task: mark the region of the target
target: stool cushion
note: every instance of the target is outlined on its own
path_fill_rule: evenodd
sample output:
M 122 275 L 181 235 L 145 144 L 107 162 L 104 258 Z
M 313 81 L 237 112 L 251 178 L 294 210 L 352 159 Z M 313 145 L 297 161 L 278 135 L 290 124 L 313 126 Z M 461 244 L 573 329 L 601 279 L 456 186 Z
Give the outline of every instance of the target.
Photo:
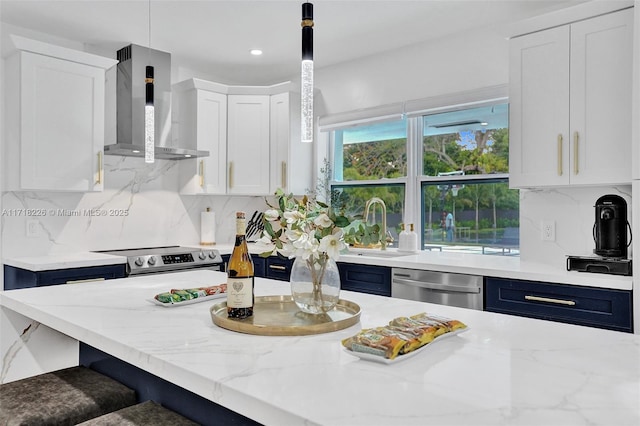
M 110 378 L 90 369 L 80 366 L 47 373 L 0 385 L 0 425 L 72 425 L 135 404 L 136 400 L 135 391 Z
M 147 401 L 136 405 L 124 408 L 119 410 L 87 421 L 80 424 L 83 426 L 161 426 L 165 425 L 172 426 L 192 426 L 197 424 L 174 412 L 165 408 L 158 404 L 152 401 Z

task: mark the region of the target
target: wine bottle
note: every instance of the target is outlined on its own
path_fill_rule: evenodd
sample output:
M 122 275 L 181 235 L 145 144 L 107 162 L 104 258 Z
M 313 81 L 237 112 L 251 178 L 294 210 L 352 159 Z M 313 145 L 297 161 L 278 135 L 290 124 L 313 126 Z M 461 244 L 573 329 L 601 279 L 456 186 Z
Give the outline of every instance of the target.
M 236 213 L 236 235 L 234 247 L 227 268 L 227 314 L 229 318 L 240 319 L 246 318 L 253 315 L 254 298 L 254 266 L 248 248 L 246 238 L 246 230 L 245 213 L 240 211 Z

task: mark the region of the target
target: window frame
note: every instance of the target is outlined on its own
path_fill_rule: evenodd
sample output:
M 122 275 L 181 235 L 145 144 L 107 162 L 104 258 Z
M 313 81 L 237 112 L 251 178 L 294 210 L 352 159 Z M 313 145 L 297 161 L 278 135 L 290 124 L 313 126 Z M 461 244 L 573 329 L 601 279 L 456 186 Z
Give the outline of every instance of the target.
M 461 181 L 470 182 L 475 181 L 480 182 L 503 181 L 509 179 L 509 173 L 478 174 L 454 176 L 429 176 L 424 174 L 422 147 L 424 139 L 424 116 L 466 109 L 504 104 L 509 104 L 506 84 L 472 91 L 406 102 L 401 105 L 401 112 L 397 112 L 397 103 L 388 108 L 383 107 L 371 109 L 357 114 L 357 120 L 353 120 L 353 113 L 345 113 L 344 116 L 352 120 L 340 122 L 339 115 L 319 120 L 319 132 L 326 132 L 327 138 L 326 154 L 332 169 L 332 175 L 329 179 L 329 186 L 360 186 L 392 184 L 404 184 L 405 196 L 403 218 L 403 223 L 419 224 L 422 235 L 420 239 L 421 245 L 420 250 L 424 252 L 424 234 L 423 199 L 422 188 L 424 183 L 445 183 Z M 339 181 L 335 179 L 335 131 L 357 126 L 363 126 L 405 118 L 407 125 L 406 139 L 407 165 L 407 176 L 402 178 L 348 181 Z M 365 116 L 368 112 L 383 111 L 387 112 L 392 108 L 396 113 Z M 327 123 L 326 127 L 321 124 Z

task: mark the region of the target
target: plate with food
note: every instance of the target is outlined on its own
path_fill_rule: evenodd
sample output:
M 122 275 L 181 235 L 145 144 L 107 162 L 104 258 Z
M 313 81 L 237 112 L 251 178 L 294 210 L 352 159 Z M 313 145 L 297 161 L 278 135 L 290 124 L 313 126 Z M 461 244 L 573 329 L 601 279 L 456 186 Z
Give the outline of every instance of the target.
M 213 286 L 183 289 L 172 289 L 167 292 L 157 294 L 151 299 L 149 299 L 150 302 L 163 307 L 173 307 L 186 305 L 218 299 L 227 296 L 226 290 L 227 286 L 225 283 Z
M 341 343 L 345 350 L 351 355 L 367 360 L 387 364 L 393 364 L 411 358 L 442 339 L 456 335 L 467 330 L 467 325 L 457 320 L 426 313 L 422 313 L 408 317 L 399 317 L 392 320 L 385 326 L 363 329 L 355 335 L 345 339 Z

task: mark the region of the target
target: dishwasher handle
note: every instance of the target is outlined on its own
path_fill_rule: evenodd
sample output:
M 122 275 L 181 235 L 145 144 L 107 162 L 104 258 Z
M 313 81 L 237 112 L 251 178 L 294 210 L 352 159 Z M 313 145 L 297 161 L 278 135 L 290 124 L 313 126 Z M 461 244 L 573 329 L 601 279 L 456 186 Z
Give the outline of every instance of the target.
M 478 294 L 481 292 L 481 288 L 475 285 L 469 286 L 462 286 L 446 284 L 428 282 L 409 279 L 394 278 L 393 277 L 393 284 L 400 284 L 413 286 L 426 289 L 436 290 L 455 293 L 463 293 Z

